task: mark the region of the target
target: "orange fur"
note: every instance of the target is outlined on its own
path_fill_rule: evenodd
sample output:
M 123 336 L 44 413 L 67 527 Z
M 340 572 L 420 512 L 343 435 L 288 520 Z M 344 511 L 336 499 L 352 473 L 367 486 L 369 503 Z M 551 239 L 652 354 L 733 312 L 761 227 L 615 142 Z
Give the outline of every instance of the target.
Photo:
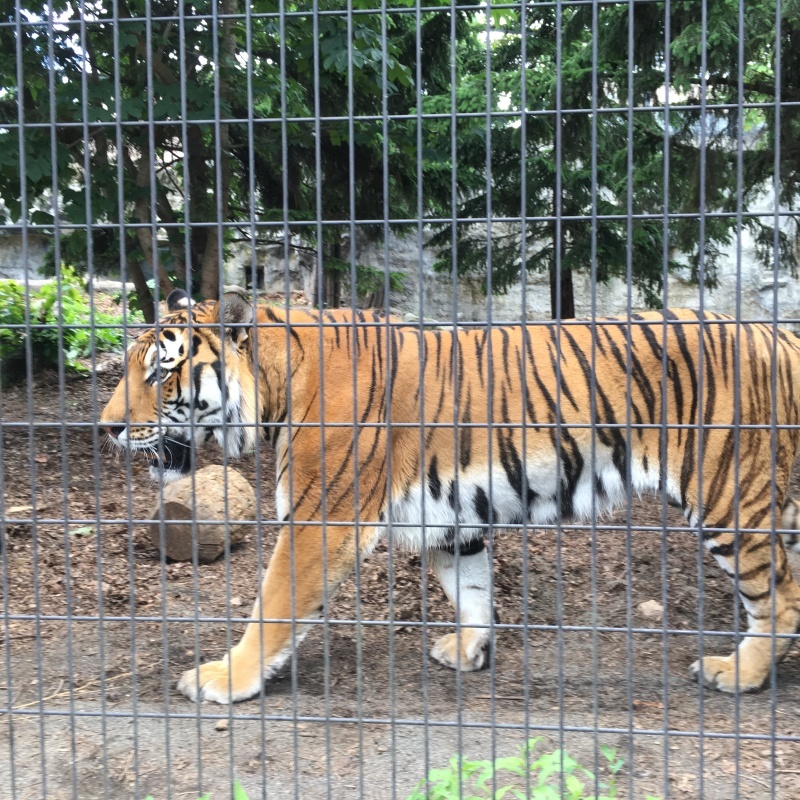
M 281 533 L 253 611 L 254 618 L 283 620 L 316 617 L 331 593 L 384 532 L 385 523 L 409 514 L 421 492 L 438 517 L 428 540 L 395 530 L 397 541 L 446 553 L 494 524 L 520 524 L 522 512 L 535 524 L 570 516 L 585 517 L 625 501 L 629 490 L 658 492 L 680 503 L 689 519 L 700 528 L 706 546 L 737 584 L 754 632 L 796 632 L 800 618 L 800 589 L 791 577 L 781 539 L 769 535 L 784 502 L 790 472 L 800 443 L 800 424 L 800 339 L 764 325 L 739 324 L 719 315 L 679 311 L 581 323 L 424 331 L 366 312 L 289 312 L 260 306 L 257 317 L 257 352 L 252 336 L 220 333 L 220 306 L 209 302 L 164 319 L 160 326 L 181 337 L 188 312 L 207 344 L 196 349 L 199 362 L 225 347 L 225 372 L 241 382 L 245 422 L 275 423 L 269 435 L 276 449 L 278 513 L 288 524 Z M 189 696 L 224 702 L 252 697 L 291 652 L 291 627 L 288 622 L 252 623 L 228 656 L 185 673 L 178 687 Z M 102 415 L 103 425 L 129 424 L 131 441 L 138 427 L 149 437 L 160 413 L 146 379 L 148 354 L 156 335 L 148 332 L 129 354 L 129 415 L 121 383 Z M 769 676 L 774 645 L 769 638 L 745 637 L 735 658 L 706 658 L 692 669 L 703 682 L 729 692 L 758 689 Z M 441 639 L 433 655 L 445 664 L 465 669 L 480 668 L 488 637 L 475 616 L 460 612 L 462 636 Z M 448 540 L 455 520 L 473 533 Z M 171 391 L 183 364 L 162 383 L 162 395 Z M 791 643 L 782 637 L 774 641 L 775 656 L 782 657 Z M 776 374 L 775 421 L 770 375 Z

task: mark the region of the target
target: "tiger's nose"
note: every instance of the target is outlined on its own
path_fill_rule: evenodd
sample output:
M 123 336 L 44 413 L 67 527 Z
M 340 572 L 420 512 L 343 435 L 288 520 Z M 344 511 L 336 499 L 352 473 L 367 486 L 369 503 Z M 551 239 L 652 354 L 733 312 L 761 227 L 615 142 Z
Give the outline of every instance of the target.
M 114 438 L 118 438 L 119 436 L 125 429 L 124 425 L 114 425 L 110 426 L 105 426 L 105 432 Z

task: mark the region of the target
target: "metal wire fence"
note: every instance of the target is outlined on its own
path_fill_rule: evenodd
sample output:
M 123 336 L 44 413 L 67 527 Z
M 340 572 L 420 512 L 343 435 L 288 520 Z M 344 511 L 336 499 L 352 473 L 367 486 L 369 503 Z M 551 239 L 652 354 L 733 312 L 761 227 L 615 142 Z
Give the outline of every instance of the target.
M 0 459 L 3 614 L 0 792 L 2 798 L 248 797 L 796 797 L 798 666 L 790 650 L 800 621 L 800 590 L 791 578 L 795 521 L 792 469 L 800 438 L 794 300 L 797 69 L 791 41 L 800 24 L 795 4 L 564 0 L 531 3 L 205 2 L 18 0 L 0 15 L 0 202 L 7 253 L 15 247 L 23 277 L 0 283 Z

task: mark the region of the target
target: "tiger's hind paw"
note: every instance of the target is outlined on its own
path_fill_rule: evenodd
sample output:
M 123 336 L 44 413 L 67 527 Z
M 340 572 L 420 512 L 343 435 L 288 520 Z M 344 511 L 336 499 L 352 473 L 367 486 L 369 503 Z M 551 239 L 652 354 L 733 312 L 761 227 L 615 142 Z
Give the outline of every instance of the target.
M 462 629 L 459 636 L 455 633 L 445 635 L 436 642 L 430 652 L 431 657 L 449 668 L 467 672 L 480 670 L 487 666 L 490 646 L 489 638 L 486 630 L 476 630 Z
M 738 667 L 738 683 L 736 672 L 736 654 L 725 657 L 706 657 L 693 663 L 690 668 L 692 677 L 707 688 L 714 689 L 728 693 L 740 693 L 760 691 L 769 675 L 748 667 L 740 656 Z

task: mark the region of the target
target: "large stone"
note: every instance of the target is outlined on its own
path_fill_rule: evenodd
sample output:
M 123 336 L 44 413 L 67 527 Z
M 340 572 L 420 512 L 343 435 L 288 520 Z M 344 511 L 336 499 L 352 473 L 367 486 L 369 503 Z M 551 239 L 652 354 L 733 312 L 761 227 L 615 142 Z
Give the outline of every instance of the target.
M 157 504 L 149 516 L 148 532 L 151 542 L 172 561 L 191 561 L 193 557 L 193 543 L 196 537 L 198 563 L 211 563 L 224 552 L 227 538 L 232 546 L 238 544 L 253 526 L 241 522 L 254 522 L 256 511 L 256 494 L 249 482 L 235 469 L 212 465 L 199 470 L 192 476 L 187 476 L 165 486 L 161 503 Z

